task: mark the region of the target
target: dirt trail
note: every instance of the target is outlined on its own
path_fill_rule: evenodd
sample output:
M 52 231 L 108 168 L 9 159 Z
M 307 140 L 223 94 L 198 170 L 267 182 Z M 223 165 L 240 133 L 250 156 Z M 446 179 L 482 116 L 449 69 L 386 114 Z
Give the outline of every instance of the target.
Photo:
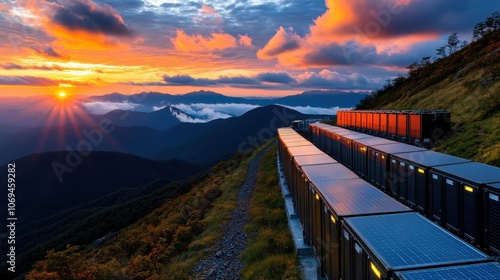
M 197 274 L 195 279 L 239 279 L 242 267 L 242 263 L 240 255 L 245 248 L 247 236 L 243 228 L 248 218 L 249 207 L 257 181 L 258 168 L 263 157 L 269 148 L 267 147 L 257 155 L 251 162 L 247 174 L 246 180 L 240 190 L 238 197 L 238 206 L 233 212 L 231 218 L 227 224 L 223 225 L 222 231 L 224 235 L 218 242 L 214 251 L 203 260 L 200 263 L 194 271 Z

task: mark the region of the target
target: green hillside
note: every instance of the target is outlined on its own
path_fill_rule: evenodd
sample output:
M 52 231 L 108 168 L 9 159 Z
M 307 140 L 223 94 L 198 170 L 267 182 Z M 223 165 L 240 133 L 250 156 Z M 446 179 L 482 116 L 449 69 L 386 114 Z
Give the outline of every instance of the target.
M 142 217 L 115 231 L 108 231 L 100 241 L 67 243 L 65 238 L 59 241 L 61 246 L 46 253 L 44 259 L 35 263 L 25 279 L 190 279 L 194 277 L 194 270 L 199 261 L 213 250 L 213 246 L 223 234 L 221 227 L 231 216 L 232 211 L 237 207 L 239 189 L 245 180 L 248 167 L 253 158 L 266 147 L 262 146 L 254 152 L 236 156 L 228 161 L 222 162 L 215 166 L 208 175 L 198 176 L 177 183 L 177 190 L 175 195 L 166 196 L 155 193 L 156 197 L 163 199 L 163 203 L 153 209 L 148 209 Z M 250 219 L 245 226 L 250 238 L 247 244 L 247 250 L 243 254 L 244 262 L 243 267 L 245 279 L 258 279 L 262 277 L 288 275 L 294 279 L 300 279 L 300 273 L 283 207 L 283 199 L 279 193 L 278 177 L 276 166 L 276 144 L 267 153 L 260 165 L 255 193 L 250 206 Z M 155 196 L 141 198 L 140 204 L 146 203 Z M 96 228 L 105 227 L 96 221 L 92 226 Z M 118 209 L 125 218 L 128 209 Z M 276 244 L 271 248 L 263 248 L 262 244 Z M 157 190 L 173 189 L 167 185 Z M 128 211 L 133 211 L 136 207 L 129 205 Z M 110 215 L 115 219 L 119 219 L 118 215 Z
M 500 166 L 500 32 L 497 28 L 461 49 L 445 57 L 438 59 L 431 63 L 429 58 L 424 58 L 421 62 L 414 64 L 407 76 L 401 76 L 388 83 L 380 90 L 373 92 L 372 96 L 362 101 L 356 108 L 366 110 L 374 109 L 395 110 L 424 110 L 443 109 L 452 113 L 452 133 L 449 138 L 441 143 L 435 150 L 449 154 L 493 165 Z

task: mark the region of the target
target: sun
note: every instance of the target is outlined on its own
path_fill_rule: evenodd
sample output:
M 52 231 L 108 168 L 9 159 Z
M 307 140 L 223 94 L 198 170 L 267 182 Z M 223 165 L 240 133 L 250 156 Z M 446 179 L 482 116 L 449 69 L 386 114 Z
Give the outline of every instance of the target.
M 64 98 L 68 95 L 64 92 L 62 91 L 58 93 L 58 97 L 60 98 Z

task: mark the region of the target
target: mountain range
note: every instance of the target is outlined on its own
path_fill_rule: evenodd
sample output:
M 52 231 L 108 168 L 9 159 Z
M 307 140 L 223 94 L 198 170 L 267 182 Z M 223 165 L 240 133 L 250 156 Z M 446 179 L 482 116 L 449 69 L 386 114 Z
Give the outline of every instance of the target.
M 87 123 L 76 123 L 37 128 L 30 128 L 8 133 L 0 141 L 0 164 L 4 164 L 11 160 L 32 154 L 53 151 L 88 153 L 95 151 L 107 151 L 128 153 L 147 158 L 161 160 L 177 159 L 197 163 L 212 163 L 229 156 L 239 151 L 244 151 L 269 139 L 276 135 L 276 128 L 289 125 L 294 120 L 320 117 L 327 118 L 332 116 L 316 115 L 306 115 L 294 110 L 275 105 L 258 107 L 240 116 L 214 120 L 207 123 L 180 123 L 166 130 L 161 131 L 145 125 L 145 120 L 150 121 L 153 125 L 157 124 L 156 120 L 162 120 L 161 125 L 167 126 L 163 119 L 169 119 L 169 108 L 150 113 L 115 111 L 99 118 L 95 117 Z M 119 120 L 122 113 L 128 116 L 123 120 Z M 144 124 L 140 126 L 131 126 L 139 123 Z M 176 122 L 170 117 L 172 123 Z
M 211 91 L 200 90 L 200 91 L 191 92 L 186 94 L 176 95 L 154 92 L 143 92 L 138 94 L 128 95 L 117 93 L 108 94 L 100 96 L 92 96 L 87 99 L 93 101 L 121 103 L 126 102 L 141 105 L 140 109 L 145 110 L 149 110 L 156 106 L 175 104 L 194 104 L 198 103 L 207 104 L 249 104 L 263 106 L 277 104 L 289 106 L 310 106 L 326 108 L 336 107 L 349 108 L 358 104 L 361 99 L 365 97 L 368 92 L 348 92 L 328 90 L 320 90 L 306 91 L 299 94 L 276 98 L 253 98 L 233 97 L 224 95 Z

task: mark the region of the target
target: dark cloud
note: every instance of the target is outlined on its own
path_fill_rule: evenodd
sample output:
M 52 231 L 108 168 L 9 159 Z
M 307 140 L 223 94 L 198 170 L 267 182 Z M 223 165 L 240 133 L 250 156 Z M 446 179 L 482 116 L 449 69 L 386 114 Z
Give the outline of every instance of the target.
M 64 70 L 62 67 L 58 66 L 35 65 L 23 65 L 12 63 L 8 63 L 6 64 L 0 64 L 0 68 L 7 70 L 37 70 L 56 71 L 60 71 Z
M 263 89 L 330 89 L 334 88 L 343 89 L 354 89 L 371 90 L 380 87 L 385 79 L 369 78 L 368 76 L 356 73 L 340 73 L 327 70 L 323 70 L 317 73 L 315 72 L 307 72 L 295 78 L 285 72 L 265 72 L 251 77 L 243 76 L 230 77 L 222 76 L 215 79 L 197 78 L 187 75 L 168 76 L 168 75 L 163 76 L 164 82 L 136 83 L 125 83 L 130 85 L 153 86 L 192 86 L 221 87 L 228 86 L 238 88 Z
M 13 85 L 34 86 L 54 86 L 58 85 L 58 82 L 52 80 L 47 78 L 30 76 L 0 76 L 0 85 Z
M 65 2 L 67 5 L 54 5 L 54 13 L 52 16 L 52 21 L 57 24 L 61 25 L 69 30 L 81 30 L 93 33 L 97 33 L 116 36 L 131 36 L 134 34 L 133 30 L 128 27 L 122 19 L 120 14 L 108 4 L 104 4 L 101 6 L 95 4 L 89 0 L 76 0 L 74 1 Z
M 145 3 L 141 0 L 125 0 L 127 1 L 119 0 L 107 0 L 101 1 L 103 0 L 98 0 L 94 3 L 102 5 L 107 4 L 119 11 L 123 11 L 128 10 L 135 12 L 140 8 L 145 6 Z
M 285 72 L 269 72 L 265 73 L 261 73 L 257 75 L 257 79 L 263 82 L 272 83 L 283 84 L 287 84 L 296 83 L 296 80 L 287 73 Z
M 38 53 L 48 57 L 60 58 L 63 57 L 63 56 L 53 49 L 52 46 L 47 45 L 43 46 L 37 45 L 38 46 L 33 46 L 30 48 L 34 50 Z
M 371 37 L 375 38 L 380 37 L 396 37 L 405 35 L 426 34 L 438 34 L 456 32 L 470 32 L 474 24 L 483 20 L 494 11 L 499 9 L 500 7 L 495 1 L 483 0 L 474 1 L 464 0 L 418 1 L 412 1 L 407 5 L 398 6 L 386 1 L 369 0 L 353 3 L 353 10 L 356 11 L 356 22 L 342 27 L 341 33 L 348 34 L 354 32 L 361 36 Z
M 295 32 L 300 36 L 305 35 L 309 30 L 309 25 L 312 24 L 312 20 L 325 12 L 325 1 L 320 1 L 288 0 L 285 5 L 269 1 L 258 5 L 252 5 L 243 1 L 237 1 L 226 6 L 225 10 L 228 10 L 228 15 L 225 19 L 225 28 L 229 33 L 240 34 L 250 34 L 255 45 L 262 46 L 275 34 L 277 29 L 281 26 L 288 28 L 292 27 Z
M 213 80 L 217 83 L 224 84 L 234 84 L 247 85 L 251 85 L 260 84 L 260 82 L 254 78 L 241 76 L 234 77 L 230 77 L 222 76 L 215 80 Z
M 343 45 L 339 45 L 338 43 L 332 43 L 328 45 L 322 46 L 317 49 L 312 49 L 309 53 L 304 56 L 304 63 L 308 65 L 324 66 L 329 65 L 345 65 L 368 64 L 375 62 L 377 58 L 377 54 L 375 46 L 367 45 L 362 45 L 353 40 Z
M 318 73 L 309 73 L 306 77 L 301 80 L 299 85 L 302 87 L 307 88 L 334 89 L 352 89 L 371 90 L 380 87 L 382 84 L 379 79 L 371 79 L 364 75 L 356 73 L 350 74 L 344 74 L 336 72 L 332 72 L 327 70 L 324 70 Z
M 184 85 L 201 86 L 205 86 L 212 85 L 216 84 L 216 81 L 210 79 L 202 78 L 194 78 L 188 75 L 179 75 L 171 76 L 165 75 L 164 74 L 163 79 L 168 85 Z
M 285 72 L 265 72 L 252 77 L 240 76 L 231 77 L 221 76 L 215 79 L 198 78 L 194 78 L 188 75 L 184 75 L 170 76 L 166 75 L 162 77 L 166 83 L 165 85 L 194 85 L 201 86 L 199 85 L 208 86 L 227 85 L 241 87 L 248 87 L 253 88 L 260 87 L 267 88 L 268 86 L 262 83 L 266 83 L 282 84 L 284 85 L 296 83 L 295 79 Z

